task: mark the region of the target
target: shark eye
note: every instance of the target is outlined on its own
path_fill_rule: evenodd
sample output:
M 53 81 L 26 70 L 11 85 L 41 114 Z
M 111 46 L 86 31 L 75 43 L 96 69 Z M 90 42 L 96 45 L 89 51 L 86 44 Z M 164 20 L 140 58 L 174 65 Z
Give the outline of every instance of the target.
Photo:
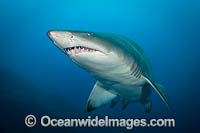
M 91 36 L 93 35 L 93 33 L 89 33 L 86 35 Z

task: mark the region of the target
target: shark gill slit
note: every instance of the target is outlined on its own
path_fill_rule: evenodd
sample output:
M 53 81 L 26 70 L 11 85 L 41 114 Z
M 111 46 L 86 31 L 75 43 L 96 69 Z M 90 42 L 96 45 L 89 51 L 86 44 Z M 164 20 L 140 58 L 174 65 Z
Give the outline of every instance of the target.
M 135 71 L 137 66 L 136 67 L 135 63 L 132 63 L 131 70 L 130 68 L 131 74 L 132 76 Z
M 132 64 L 131 71 L 132 71 L 131 76 L 132 74 L 135 78 L 139 78 L 138 77 L 140 73 L 139 67 L 138 66 L 136 62 Z

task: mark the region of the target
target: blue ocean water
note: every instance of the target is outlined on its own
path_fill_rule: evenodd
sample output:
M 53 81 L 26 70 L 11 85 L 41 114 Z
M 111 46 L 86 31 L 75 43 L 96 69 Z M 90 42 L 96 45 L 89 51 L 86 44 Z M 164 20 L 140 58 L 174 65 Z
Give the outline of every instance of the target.
M 199 102 L 200 59 L 200 25 L 200 1 L 196 0 L 170 0 L 166 1 L 150 0 L 103 0 L 99 1 L 89 0 L 19 0 L 1 0 L 0 3 L 0 103 L 0 132 L 84 132 L 124 132 L 129 131 L 123 128 L 45 128 L 37 125 L 33 128 L 29 128 L 25 126 L 24 121 L 25 116 L 29 114 L 33 114 L 38 118 L 44 115 L 48 115 L 54 118 L 84 118 L 89 115 L 103 117 L 107 115 L 114 118 L 176 118 L 176 128 L 135 128 L 130 132 L 190 132 L 194 131 L 199 132 L 200 105 Z M 152 110 L 150 114 L 145 113 L 143 107 L 137 103 L 132 103 L 124 110 L 120 110 L 120 102 L 113 110 L 107 106 L 90 113 L 86 113 L 86 105 L 88 97 L 95 83 L 95 79 L 75 64 L 57 48 L 55 47 L 47 36 L 47 31 L 53 29 L 80 30 L 117 33 L 127 37 L 133 40 L 143 48 L 151 60 L 155 73 L 156 81 L 164 85 L 168 94 L 173 112 L 169 113 L 166 107 L 157 94 L 153 91 L 152 98 Z

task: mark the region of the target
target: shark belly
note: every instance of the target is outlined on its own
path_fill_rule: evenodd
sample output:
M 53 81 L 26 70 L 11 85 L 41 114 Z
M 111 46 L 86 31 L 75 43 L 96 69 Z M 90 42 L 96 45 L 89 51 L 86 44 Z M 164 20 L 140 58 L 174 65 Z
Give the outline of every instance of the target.
M 129 64 L 122 62 L 124 61 L 118 61 L 122 63 L 119 63 L 115 64 L 113 68 L 112 66 L 110 69 L 105 70 L 101 70 L 101 73 L 97 74 L 95 71 L 95 75 L 92 74 L 102 85 L 106 90 L 114 94 L 124 98 L 131 101 L 140 101 L 142 97 L 143 93 L 145 93 L 145 91 L 143 88 L 143 87 L 146 82 L 144 79 L 136 77 L 135 75 L 140 74 L 139 67 L 134 61 L 129 61 Z M 127 60 L 126 62 L 128 62 Z M 116 67 L 117 66 L 119 67 Z
M 127 82 L 127 79 L 125 83 L 122 81 L 116 84 L 114 84 L 109 87 L 110 86 L 108 86 L 104 88 L 109 88 L 108 91 L 110 91 L 110 92 L 118 95 L 128 100 L 133 101 L 140 101 L 144 92 L 146 91 L 144 90 L 143 89 L 143 85 L 145 84 L 145 80 L 141 79 L 135 79 L 134 77 L 130 79 Z M 127 83 L 128 82 L 130 83 Z

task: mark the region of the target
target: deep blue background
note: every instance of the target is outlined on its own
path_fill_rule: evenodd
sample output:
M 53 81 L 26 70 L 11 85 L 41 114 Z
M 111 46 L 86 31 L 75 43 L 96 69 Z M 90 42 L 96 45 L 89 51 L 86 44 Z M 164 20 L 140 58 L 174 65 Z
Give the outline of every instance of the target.
M 31 129 L 26 127 L 24 123 L 24 117 L 28 114 L 35 114 L 38 118 L 43 115 L 47 115 L 58 118 L 66 118 L 71 117 L 75 118 L 99 115 L 100 116 L 108 115 L 115 118 L 121 117 L 126 118 L 176 118 L 176 128 L 135 128 L 131 132 L 191 132 L 195 130 L 199 130 L 200 106 L 199 102 L 200 60 L 200 8 L 200 2 L 197 0 L 169 0 L 165 1 L 151 0 L 101 0 L 97 1 L 91 0 L 28 0 L 1 0 L 0 3 L 0 125 L 0 132 L 34 132 L 38 131 L 47 132 L 70 132 L 93 132 L 128 131 L 122 128 L 43 128 L 38 125 Z M 169 96 L 173 112 L 169 113 L 166 107 L 154 91 L 152 96 L 153 106 L 151 114 L 146 114 L 143 108 L 140 104 L 134 103 L 130 104 L 125 110 L 120 110 L 120 103 L 113 109 L 109 109 L 109 105 L 91 113 L 86 113 L 86 105 L 87 99 L 95 82 L 91 76 L 73 63 L 70 59 L 54 46 L 47 36 L 47 31 L 53 29 L 80 30 L 104 32 L 111 32 L 123 35 L 133 40 L 137 43 L 144 49 L 151 60 L 155 73 L 157 81 L 164 85 Z

